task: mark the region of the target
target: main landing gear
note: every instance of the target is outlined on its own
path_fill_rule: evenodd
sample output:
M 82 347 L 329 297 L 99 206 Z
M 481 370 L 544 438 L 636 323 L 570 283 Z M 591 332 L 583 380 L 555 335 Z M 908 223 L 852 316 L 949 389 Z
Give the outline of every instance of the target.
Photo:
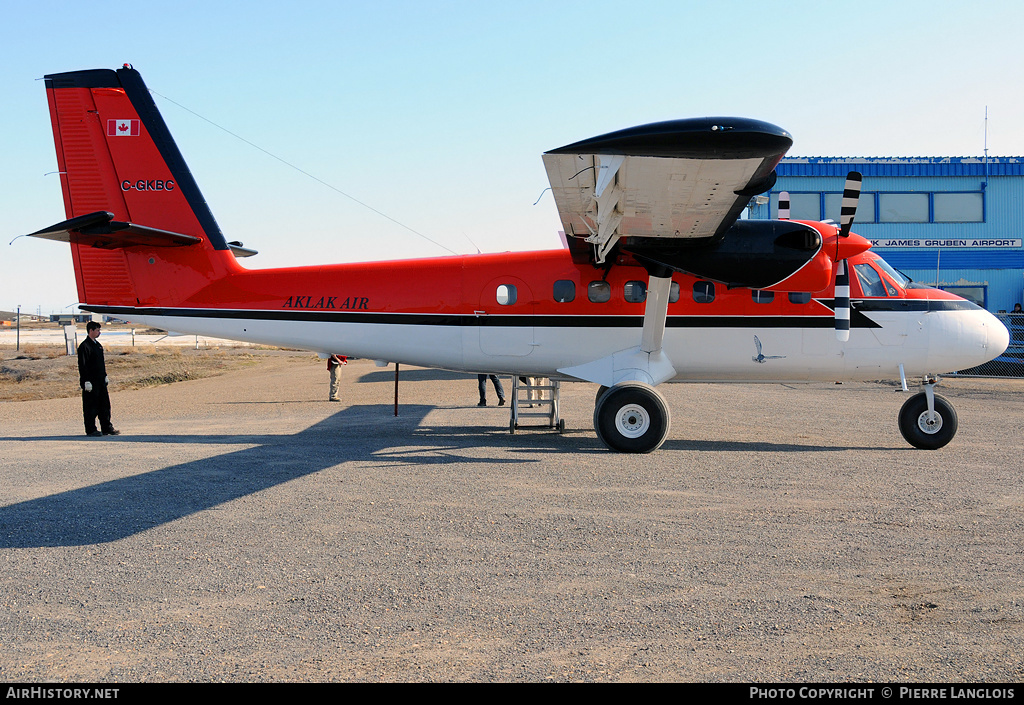
M 913 446 L 920 449 L 938 449 L 949 443 L 956 433 L 958 424 L 956 412 L 947 399 L 934 393 L 933 387 L 938 381 L 934 378 L 925 378 L 924 391 L 913 396 L 904 403 L 899 414 L 899 426 L 902 436 Z
M 667 437 L 670 424 L 670 410 L 663 397 L 652 386 L 637 382 L 624 382 L 609 388 L 603 387 L 599 390 L 595 405 L 594 424 L 598 437 L 611 450 L 627 453 L 649 453 L 660 447 Z

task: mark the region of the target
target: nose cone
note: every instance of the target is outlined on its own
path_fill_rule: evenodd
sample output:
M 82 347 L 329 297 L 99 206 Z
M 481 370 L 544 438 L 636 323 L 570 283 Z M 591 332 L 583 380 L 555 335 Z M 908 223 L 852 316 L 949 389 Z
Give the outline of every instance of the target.
M 929 316 L 933 317 L 930 337 L 928 362 L 930 370 L 936 373 L 963 370 L 983 364 L 1001 355 L 1009 345 L 1009 332 L 1005 325 L 986 310 L 976 307 L 969 310 L 932 312 Z
M 1010 333 L 1007 327 L 997 318 L 991 314 L 985 311 L 990 322 L 986 323 L 986 329 L 988 332 L 988 351 L 990 355 L 990 359 L 997 357 L 1007 350 L 1010 342 Z

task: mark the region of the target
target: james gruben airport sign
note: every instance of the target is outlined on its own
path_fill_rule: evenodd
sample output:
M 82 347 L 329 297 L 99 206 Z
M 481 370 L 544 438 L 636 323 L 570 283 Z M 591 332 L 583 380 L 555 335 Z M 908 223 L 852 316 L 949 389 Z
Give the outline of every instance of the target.
M 1022 239 L 1002 238 L 958 238 L 936 239 L 914 238 L 870 239 L 873 248 L 1022 248 Z

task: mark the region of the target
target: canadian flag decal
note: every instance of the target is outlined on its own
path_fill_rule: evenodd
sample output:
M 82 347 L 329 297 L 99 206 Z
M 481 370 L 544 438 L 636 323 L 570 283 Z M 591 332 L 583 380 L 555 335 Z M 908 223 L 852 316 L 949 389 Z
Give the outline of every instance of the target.
M 141 124 L 139 119 L 108 119 L 107 124 L 107 136 L 140 136 Z

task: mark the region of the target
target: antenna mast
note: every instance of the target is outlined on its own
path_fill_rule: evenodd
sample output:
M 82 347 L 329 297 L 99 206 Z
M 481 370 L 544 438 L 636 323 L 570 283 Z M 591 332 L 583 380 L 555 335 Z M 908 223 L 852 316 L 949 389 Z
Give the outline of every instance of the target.
M 985 177 L 983 188 L 987 188 L 988 183 L 989 169 L 987 139 L 988 117 L 988 106 L 985 106 L 984 131 L 984 155 Z

